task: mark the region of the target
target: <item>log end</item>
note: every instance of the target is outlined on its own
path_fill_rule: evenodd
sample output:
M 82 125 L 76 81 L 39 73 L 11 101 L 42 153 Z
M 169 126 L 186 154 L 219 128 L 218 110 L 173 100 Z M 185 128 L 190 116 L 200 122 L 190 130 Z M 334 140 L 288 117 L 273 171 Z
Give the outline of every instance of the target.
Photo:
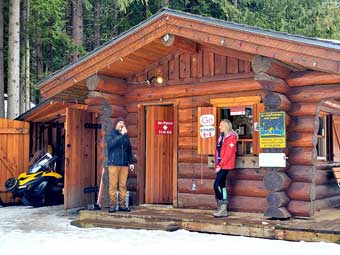
M 279 219 L 287 219 L 291 217 L 291 215 L 285 207 L 279 207 L 281 208 L 273 207 L 268 207 L 264 213 L 264 217 L 268 218 Z

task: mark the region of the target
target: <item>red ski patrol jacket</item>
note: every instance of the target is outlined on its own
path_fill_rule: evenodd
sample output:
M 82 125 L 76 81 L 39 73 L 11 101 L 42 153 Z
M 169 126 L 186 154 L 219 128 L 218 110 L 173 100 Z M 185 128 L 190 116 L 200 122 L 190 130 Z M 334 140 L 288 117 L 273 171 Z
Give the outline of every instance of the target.
M 235 166 L 236 156 L 237 146 L 238 134 L 234 131 L 232 130 L 229 134 L 229 135 L 224 137 L 221 149 L 220 156 L 221 160 L 218 164 L 217 157 L 215 158 L 216 166 L 216 167 L 220 165 L 221 169 L 228 170 L 233 170 Z M 221 137 L 221 135 L 218 140 L 218 142 L 220 141 Z M 217 156 L 217 152 L 216 150 L 216 154 Z

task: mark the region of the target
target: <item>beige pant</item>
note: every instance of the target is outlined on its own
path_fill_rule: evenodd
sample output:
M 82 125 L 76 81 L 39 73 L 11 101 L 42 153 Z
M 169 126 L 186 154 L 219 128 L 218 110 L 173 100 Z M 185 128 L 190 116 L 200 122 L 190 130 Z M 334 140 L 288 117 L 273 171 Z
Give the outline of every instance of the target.
M 116 205 L 116 195 L 117 187 L 118 185 L 119 195 L 119 206 L 124 207 L 125 205 L 125 199 L 127 191 L 126 182 L 127 184 L 128 171 L 128 167 L 126 166 L 108 166 L 109 176 L 109 191 L 110 203 L 110 207 L 115 207 Z

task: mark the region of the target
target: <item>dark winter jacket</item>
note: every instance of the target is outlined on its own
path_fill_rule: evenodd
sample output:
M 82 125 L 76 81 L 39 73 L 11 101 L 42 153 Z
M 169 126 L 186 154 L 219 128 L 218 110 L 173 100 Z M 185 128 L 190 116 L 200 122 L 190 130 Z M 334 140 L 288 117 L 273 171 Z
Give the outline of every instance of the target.
M 121 135 L 123 134 L 119 133 L 116 129 L 113 129 L 110 134 L 106 136 L 106 140 L 108 153 L 108 158 L 107 165 L 110 166 L 128 166 L 129 164 L 133 164 L 132 150 L 130 142 L 130 140 L 127 134 Z

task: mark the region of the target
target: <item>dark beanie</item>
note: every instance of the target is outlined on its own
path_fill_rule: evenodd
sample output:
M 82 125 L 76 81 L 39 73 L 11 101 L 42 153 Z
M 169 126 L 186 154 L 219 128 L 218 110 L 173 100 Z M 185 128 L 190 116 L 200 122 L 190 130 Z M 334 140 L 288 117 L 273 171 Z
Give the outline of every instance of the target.
M 113 122 L 113 126 L 115 129 L 117 125 L 119 123 L 117 122 L 124 121 L 124 119 L 125 118 L 120 117 L 116 118 Z

